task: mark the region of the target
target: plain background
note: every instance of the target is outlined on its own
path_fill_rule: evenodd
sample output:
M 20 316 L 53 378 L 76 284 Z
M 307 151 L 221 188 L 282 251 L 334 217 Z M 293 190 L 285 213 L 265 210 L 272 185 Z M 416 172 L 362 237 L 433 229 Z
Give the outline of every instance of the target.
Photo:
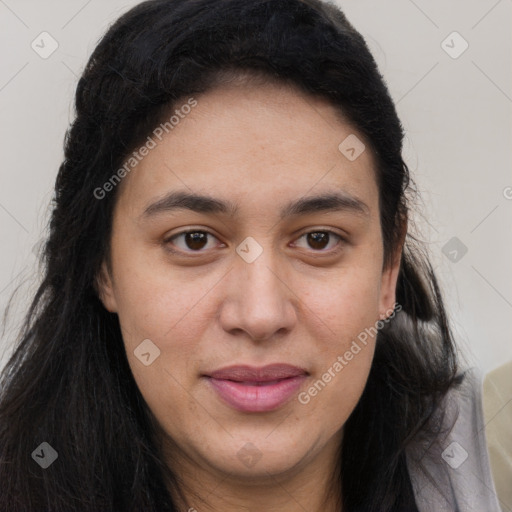
M 486 372 L 512 358 L 512 225 L 511 118 L 512 105 L 511 78 L 512 49 L 511 38 L 512 0 L 386 0 L 339 0 L 338 4 L 366 39 L 387 82 L 407 134 L 404 154 L 422 197 L 415 219 L 429 248 L 434 267 L 440 279 L 456 337 L 468 363 Z M 0 367 L 5 363 L 18 325 L 39 279 L 36 255 L 47 222 L 55 177 L 63 156 L 64 133 L 73 117 L 73 93 L 85 62 L 109 24 L 139 1 L 113 0 L 0 0 L 0 139 L 2 144 L 0 174 L 0 224 L 2 247 L 0 254 L 0 309 L 4 309 L 15 287 L 22 285 L 0 344 Z M 39 41 L 41 32 L 47 32 L 58 42 L 58 49 L 45 60 L 30 47 L 33 40 Z M 454 59 L 467 42 L 469 48 Z

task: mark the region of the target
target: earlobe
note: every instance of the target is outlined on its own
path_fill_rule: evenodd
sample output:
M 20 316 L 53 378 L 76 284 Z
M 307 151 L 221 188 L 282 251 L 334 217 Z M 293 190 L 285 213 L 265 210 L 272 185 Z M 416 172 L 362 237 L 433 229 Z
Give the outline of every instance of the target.
M 101 301 L 106 309 L 110 312 L 114 313 L 117 312 L 117 306 L 113 289 L 112 282 L 109 271 L 107 267 L 106 262 L 103 262 L 100 269 L 95 281 L 95 288 Z

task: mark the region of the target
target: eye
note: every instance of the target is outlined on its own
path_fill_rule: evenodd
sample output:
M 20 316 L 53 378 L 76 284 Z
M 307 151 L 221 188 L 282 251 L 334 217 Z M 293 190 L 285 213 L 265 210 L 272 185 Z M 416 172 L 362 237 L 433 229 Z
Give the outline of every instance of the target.
M 208 239 L 209 237 L 216 238 L 212 233 L 202 230 L 192 229 L 194 230 L 188 230 L 174 235 L 166 240 L 165 241 L 166 244 L 175 245 L 183 252 L 205 252 L 201 249 L 208 249 Z M 180 245 L 173 242 L 180 239 L 184 242 Z M 169 249 L 173 252 L 179 252 L 172 249 Z
M 305 239 L 307 244 L 316 251 L 325 252 L 331 252 L 329 249 L 325 250 L 326 246 L 337 247 L 338 250 L 342 244 L 345 240 L 342 236 L 332 231 L 328 230 L 316 230 L 304 234 L 297 240 Z M 333 245 L 329 243 L 334 239 L 339 241 Z M 296 242 L 294 245 L 298 245 Z
M 216 238 L 213 234 L 208 231 L 196 229 L 191 229 L 175 234 L 165 240 L 165 244 L 177 247 L 177 251 L 169 247 L 170 252 L 198 253 L 203 252 L 216 246 L 214 245 L 208 246 L 209 242 L 209 238 Z M 337 249 L 341 249 L 342 243 L 346 241 L 341 235 L 329 230 L 316 230 L 302 234 L 297 240 L 304 239 L 309 246 L 317 252 L 336 252 Z M 329 245 L 335 248 L 334 251 L 329 250 Z M 296 242 L 292 245 L 300 247 Z M 181 240 L 181 244 L 175 242 Z

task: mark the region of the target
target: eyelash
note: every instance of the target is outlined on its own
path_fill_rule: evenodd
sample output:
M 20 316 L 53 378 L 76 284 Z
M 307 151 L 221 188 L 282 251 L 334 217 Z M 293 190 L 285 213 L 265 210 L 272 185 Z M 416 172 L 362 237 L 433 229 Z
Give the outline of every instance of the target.
M 316 233 L 326 233 L 330 236 L 334 235 L 338 240 L 335 248 L 330 250 L 312 250 L 313 253 L 323 254 L 325 253 L 331 255 L 337 254 L 343 247 L 343 245 L 348 241 L 342 236 L 340 234 L 328 229 L 315 229 L 301 234 L 296 240 L 299 240 L 309 234 Z M 192 233 L 205 233 L 212 237 L 217 238 L 214 234 L 206 230 L 200 229 L 189 229 L 175 234 L 165 240 L 164 243 L 169 251 L 174 254 L 185 255 L 205 253 L 208 250 L 196 250 L 198 251 L 191 250 L 185 251 L 180 249 L 176 250 L 168 247 L 171 243 L 171 241 L 180 236 Z

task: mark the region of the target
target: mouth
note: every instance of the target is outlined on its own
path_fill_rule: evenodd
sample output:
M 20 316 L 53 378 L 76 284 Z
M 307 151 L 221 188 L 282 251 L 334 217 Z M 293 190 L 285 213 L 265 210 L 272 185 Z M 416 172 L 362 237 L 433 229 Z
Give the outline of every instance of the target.
M 246 366 L 233 366 L 214 371 L 204 376 L 215 393 L 224 403 L 239 411 L 246 412 L 264 412 L 274 410 L 284 405 L 299 389 L 309 374 L 305 369 L 285 364 L 273 364 L 261 368 Z

